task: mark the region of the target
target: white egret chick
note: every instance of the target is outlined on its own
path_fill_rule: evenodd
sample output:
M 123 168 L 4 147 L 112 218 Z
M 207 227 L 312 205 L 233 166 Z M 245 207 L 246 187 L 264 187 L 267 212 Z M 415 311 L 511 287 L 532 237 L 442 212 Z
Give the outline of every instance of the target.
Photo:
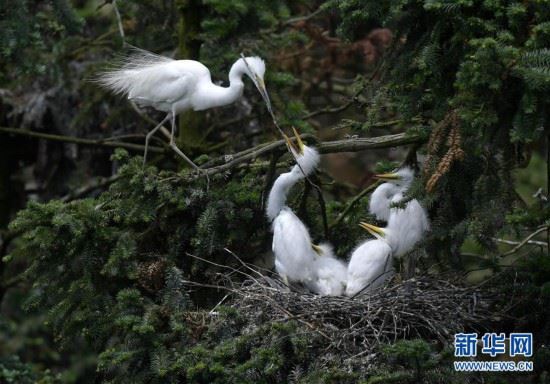
M 405 203 L 403 208 L 391 206 L 404 200 L 404 195 L 410 186 L 414 178 L 414 172 L 410 167 L 405 167 L 393 173 L 375 175 L 376 178 L 389 181 L 381 185 L 374 191 L 370 201 L 369 210 L 371 213 L 375 214 L 378 219 L 387 221 L 388 223 L 385 229 L 395 257 L 400 257 L 412 250 L 417 243 L 423 239 L 430 227 L 427 212 L 415 198 Z
M 287 282 L 301 282 L 307 284 L 312 282 L 316 276 L 313 267 L 314 261 L 318 256 L 312 248 L 310 235 L 306 227 L 303 223 L 286 204 L 286 200 L 289 190 L 299 181 L 303 179 L 316 168 L 319 162 L 319 156 L 316 150 L 305 146 L 294 129 L 297 144 L 292 143 L 289 138 L 284 137 L 298 162 L 289 172 L 281 174 L 275 181 L 270 192 L 266 209 L 267 218 L 272 221 L 273 237 L 272 247 L 275 257 L 275 268 L 278 274 Z
M 371 196 L 369 203 L 369 212 L 374 215 L 375 215 L 378 220 L 388 221 L 390 214 L 390 207 L 392 203 L 399 202 L 394 199 L 398 193 L 402 194 L 407 190 L 414 179 L 414 171 L 409 167 L 404 167 L 395 172 L 375 175 L 374 178 L 382 180 L 387 180 L 387 182 L 382 184 L 375 189 Z
M 362 243 L 353 251 L 348 265 L 347 276 L 346 296 L 354 296 L 362 291 L 366 292 L 371 291 L 379 287 L 389 278 L 393 275 L 393 266 L 392 249 L 386 241 L 378 239 L 373 240 L 368 240 Z M 361 223 L 361 227 L 372 233 L 369 228 Z
M 305 145 L 302 141 L 297 131 L 293 127 L 293 131 L 296 138 L 296 145 L 285 135 L 285 139 L 297 162 L 297 165 L 293 166 L 290 172 L 281 174 L 275 181 L 269 194 L 266 213 L 269 220 L 273 221 L 279 213 L 285 206 L 288 193 L 291 188 L 299 181 L 310 175 L 315 170 L 319 163 L 320 157 L 316 149 Z
M 323 296 L 339 296 L 343 294 L 346 287 L 347 275 L 347 267 L 346 263 L 336 258 L 331 245 L 327 243 L 322 243 L 318 245 L 312 244 L 312 249 L 319 255 L 314 259 L 313 264 L 314 277 L 312 282 L 305 285 L 313 292 Z
M 416 244 L 424 238 L 426 232 L 429 228 L 429 224 L 424 210 L 417 201 L 410 201 L 405 209 L 399 209 L 391 213 L 388 225 L 384 228 L 378 227 L 374 225 L 362 222 L 361 226 L 366 229 L 378 239 L 384 241 L 390 246 L 394 257 L 399 258 L 403 256 L 412 250 Z
M 416 244 L 423 240 L 426 234 L 430 229 L 429 219 L 426 211 L 415 198 L 406 203 L 404 208 L 395 207 L 391 209 L 390 215 L 387 226 L 383 230 L 387 239 L 391 246 L 395 257 L 400 257 L 406 254 L 414 248 Z M 404 197 L 400 192 L 394 198 L 395 201 L 402 201 Z
M 229 73 L 229 87 L 223 87 L 213 83 L 209 69 L 200 62 L 192 60 L 176 60 L 135 48 L 135 52 L 123 59 L 123 64 L 118 68 L 104 72 L 97 78 L 100 84 L 114 92 L 125 95 L 131 100 L 142 106 L 150 106 L 157 110 L 168 113 L 165 118 L 147 134 L 145 143 L 144 164 L 146 160 L 149 141 L 152 135 L 167 121 L 171 119 L 171 130 L 170 147 L 187 162 L 196 169 L 200 170 L 175 144 L 175 120 L 177 115 L 188 110 L 200 111 L 233 103 L 242 95 L 244 86 L 242 78 L 244 74 L 253 81 L 271 112 L 271 106 L 264 82 L 265 64 L 261 58 L 257 57 L 240 58 L 232 66 Z

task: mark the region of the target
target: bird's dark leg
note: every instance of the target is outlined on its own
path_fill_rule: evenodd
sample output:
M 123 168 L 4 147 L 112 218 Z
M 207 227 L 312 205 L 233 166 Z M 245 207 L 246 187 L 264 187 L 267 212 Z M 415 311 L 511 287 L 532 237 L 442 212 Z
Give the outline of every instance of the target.
M 207 189 L 209 189 L 209 184 L 210 180 L 209 179 L 208 172 L 200 168 L 190 159 L 176 146 L 174 138 L 175 132 L 176 114 L 173 112 L 168 115 L 171 117 L 171 121 L 172 125 L 171 130 L 170 147 L 181 157 L 198 172 L 203 174 L 206 178 L 207 182 Z
M 145 143 L 145 147 L 143 161 L 143 167 L 145 167 L 148 149 L 149 141 L 153 134 L 170 118 L 171 114 L 169 112 L 168 115 L 154 128 L 146 135 Z
M 171 146 L 174 144 L 175 140 L 174 141 L 175 134 L 176 116 L 175 111 L 172 111 L 171 116 L 171 129 L 170 146 Z

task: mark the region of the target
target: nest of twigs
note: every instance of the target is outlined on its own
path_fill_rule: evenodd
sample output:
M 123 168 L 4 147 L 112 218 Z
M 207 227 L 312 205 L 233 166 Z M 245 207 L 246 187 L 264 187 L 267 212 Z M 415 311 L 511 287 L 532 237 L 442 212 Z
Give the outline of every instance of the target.
M 291 289 L 278 280 L 265 276 L 247 280 L 239 286 L 233 286 L 232 291 L 238 295 L 232 305 L 253 324 L 260 324 L 268 321 L 283 322 L 293 320 L 298 322 L 326 340 L 327 350 L 343 352 L 349 356 L 371 352 L 384 343 L 394 342 L 399 339 L 419 337 L 448 344 L 453 342 L 455 333 L 473 329 L 481 329 L 493 315 L 489 308 L 492 300 L 473 287 L 462 286 L 443 280 L 427 276 L 418 277 L 400 282 L 393 281 L 380 289 L 353 298 L 341 297 L 323 297 Z

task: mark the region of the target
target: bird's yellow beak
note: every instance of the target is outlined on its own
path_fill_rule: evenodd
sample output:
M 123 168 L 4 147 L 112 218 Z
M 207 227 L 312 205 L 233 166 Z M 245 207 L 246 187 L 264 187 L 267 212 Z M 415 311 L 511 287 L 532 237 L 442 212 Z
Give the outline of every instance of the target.
M 292 127 L 293 131 L 296 141 L 296 143 L 292 142 L 292 141 L 287 135 L 283 134 L 285 140 L 288 146 L 296 153 L 300 155 L 302 155 L 304 152 L 305 145 L 303 143 L 300 136 L 294 127 Z
M 395 173 L 386 173 L 382 174 L 377 174 L 373 176 L 375 179 L 386 180 L 396 180 L 401 179 L 401 176 L 399 174 Z
M 384 237 L 385 235 L 384 229 L 364 222 L 360 222 L 359 226 L 364 229 L 368 231 L 369 233 L 378 238 L 380 237 Z
M 266 88 L 265 83 L 263 78 L 257 75 L 255 75 L 255 77 L 259 87 L 264 91 L 266 91 Z
M 265 84 L 264 79 L 256 74 L 254 74 L 255 84 L 257 87 L 269 111 L 272 113 L 272 108 L 270 99 Z
M 317 255 L 321 256 L 323 255 L 323 251 L 322 248 L 317 245 L 313 244 L 312 242 L 311 245 L 311 246 L 313 250 L 317 253 Z
M 305 146 L 302 140 L 301 139 L 300 135 L 294 127 L 292 127 L 293 132 L 296 139 L 296 141 L 299 151 L 300 154 L 303 154 Z

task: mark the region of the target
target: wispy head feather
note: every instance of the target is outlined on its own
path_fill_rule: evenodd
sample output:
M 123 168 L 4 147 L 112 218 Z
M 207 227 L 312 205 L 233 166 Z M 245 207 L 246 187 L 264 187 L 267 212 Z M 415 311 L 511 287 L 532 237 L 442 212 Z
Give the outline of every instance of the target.
M 247 66 L 253 73 L 248 76 L 252 76 L 255 74 L 262 78 L 264 77 L 265 71 L 266 69 L 264 60 L 259 57 L 245 57 L 246 62 Z

